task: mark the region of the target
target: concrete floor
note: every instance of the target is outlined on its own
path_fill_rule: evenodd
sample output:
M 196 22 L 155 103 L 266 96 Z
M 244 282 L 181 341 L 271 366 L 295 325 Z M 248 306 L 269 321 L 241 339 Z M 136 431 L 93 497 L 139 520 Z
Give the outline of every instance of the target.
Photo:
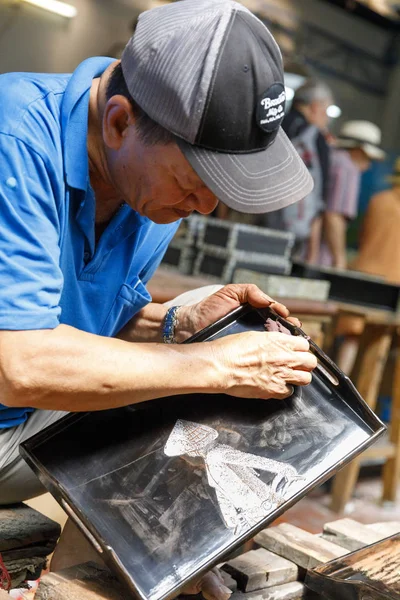
M 359 480 L 353 497 L 347 506 L 343 515 L 332 512 L 329 508 L 330 496 L 325 486 L 312 491 L 309 495 L 301 500 L 274 523 L 289 522 L 312 533 L 320 533 L 325 523 L 336 520 L 345 516 L 366 524 L 387 521 L 400 521 L 400 482 L 398 487 L 397 502 L 382 505 L 381 500 L 382 487 L 381 478 L 368 476 Z

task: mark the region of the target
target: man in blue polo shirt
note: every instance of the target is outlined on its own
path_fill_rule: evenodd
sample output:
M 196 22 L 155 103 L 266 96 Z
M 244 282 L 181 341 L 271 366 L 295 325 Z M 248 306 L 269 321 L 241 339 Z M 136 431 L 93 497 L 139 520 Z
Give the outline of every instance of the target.
M 205 0 L 167 5 L 143 14 L 120 62 L 98 57 L 83 62 L 72 75 L 10 74 L 1 76 L 0 97 L 0 378 L 0 504 L 19 501 L 41 493 L 43 488 L 18 455 L 18 443 L 60 418 L 67 411 L 101 410 L 175 394 L 195 392 L 214 393 L 224 392 L 243 397 L 287 397 L 295 385 L 309 384 L 315 363 L 305 340 L 277 333 L 243 334 L 206 344 L 173 346 L 244 302 L 263 307 L 273 302 L 254 286 L 227 286 L 196 305 L 167 308 L 152 303 L 146 287 L 181 219 L 196 211 L 206 215 L 215 208 L 218 198 L 235 209 L 257 213 L 283 207 L 304 197 L 313 186 L 307 171 L 280 128 L 284 113 L 283 71 L 279 49 L 266 27 L 242 6 L 229 0 Z M 273 305 L 284 316 L 289 315 L 283 305 Z

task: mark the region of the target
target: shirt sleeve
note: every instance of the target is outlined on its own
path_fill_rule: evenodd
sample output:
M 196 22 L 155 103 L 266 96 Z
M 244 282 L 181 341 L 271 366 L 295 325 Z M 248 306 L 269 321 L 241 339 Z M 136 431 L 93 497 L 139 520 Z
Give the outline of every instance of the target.
M 347 164 L 340 159 L 332 160 L 330 172 L 327 206 L 326 210 L 329 212 L 334 212 L 342 215 L 349 220 L 355 218 L 357 214 L 360 179 L 360 175 L 356 169 L 349 168 Z
M 59 247 L 60 227 L 54 190 L 56 184 L 40 155 L 12 135 L 0 134 L 0 282 L 0 329 L 4 330 L 53 329 L 58 325 L 61 312 L 59 302 L 63 284 L 63 276 L 59 265 L 60 251 Z

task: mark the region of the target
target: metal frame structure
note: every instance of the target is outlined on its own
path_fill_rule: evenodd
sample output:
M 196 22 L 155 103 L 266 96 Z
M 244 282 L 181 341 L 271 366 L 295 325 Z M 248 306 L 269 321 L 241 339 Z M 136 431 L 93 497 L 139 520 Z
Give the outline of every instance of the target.
M 296 55 L 300 61 L 322 73 L 348 82 L 358 88 L 368 92 L 382 96 L 386 94 L 391 68 L 397 64 L 400 54 L 399 50 L 400 42 L 400 29 L 393 29 L 387 46 L 384 55 L 380 58 L 375 55 L 347 42 L 319 27 L 303 22 L 300 29 L 291 28 L 274 19 L 267 19 L 260 15 L 259 16 L 275 35 L 283 34 L 293 39 Z M 293 57 L 287 57 L 290 61 Z

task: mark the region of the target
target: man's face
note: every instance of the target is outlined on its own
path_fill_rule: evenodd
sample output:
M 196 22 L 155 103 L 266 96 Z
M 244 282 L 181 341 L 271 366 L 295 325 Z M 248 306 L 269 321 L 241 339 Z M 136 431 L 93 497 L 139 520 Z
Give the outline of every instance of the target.
M 310 105 L 310 112 L 311 120 L 312 124 L 322 131 L 325 131 L 327 128 L 329 120 L 327 113 L 328 107 L 333 103 L 328 99 L 324 100 L 317 100 L 313 101 Z
M 152 146 L 144 144 L 134 126 L 127 128 L 123 141 L 119 149 L 111 154 L 109 167 L 115 189 L 119 192 L 121 198 L 141 215 L 148 217 L 155 223 L 164 224 L 174 222 L 181 218 L 188 217 L 192 212 L 196 211 L 202 214 L 210 214 L 218 204 L 218 199 L 203 183 L 184 156 L 175 142 L 166 145 L 158 144 Z
M 370 168 L 371 164 L 371 160 L 365 152 L 360 148 L 354 148 L 350 150 L 350 155 L 353 161 L 356 165 L 359 171 L 362 173 L 366 171 Z

